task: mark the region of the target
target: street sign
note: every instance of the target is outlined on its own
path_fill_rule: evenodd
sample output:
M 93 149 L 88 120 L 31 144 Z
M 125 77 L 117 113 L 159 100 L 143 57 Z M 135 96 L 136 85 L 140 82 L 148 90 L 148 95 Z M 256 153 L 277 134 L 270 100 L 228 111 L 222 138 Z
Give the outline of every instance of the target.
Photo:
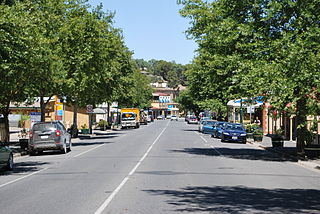
M 93 109 L 93 105 L 87 105 L 86 108 L 87 113 L 93 113 L 94 112 Z

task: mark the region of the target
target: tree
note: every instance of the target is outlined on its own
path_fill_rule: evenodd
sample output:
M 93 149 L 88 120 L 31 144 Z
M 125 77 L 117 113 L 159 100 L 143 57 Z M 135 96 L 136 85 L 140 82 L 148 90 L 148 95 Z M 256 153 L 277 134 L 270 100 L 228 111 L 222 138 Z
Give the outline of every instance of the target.
M 6 141 L 10 141 L 9 128 L 9 123 L 8 116 L 10 112 L 10 102 L 21 102 L 26 100 L 30 91 L 29 85 L 33 81 L 31 77 L 35 75 L 34 71 L 29 66 L 33 59 L 33 53 L 30 49 L 33 44 L 33 36 L 35 32 L 35 26 L 33 20 L 30 19 L 30 15 L 31 11 L 29 9 L 33 5 L 26 3 L 22 3 L 18 2 L 11 6 L 0 4 L 0 76 L 1 74 L 0 83 L 0 113 L 3 114 L 5 123 L 5 133 L 1 140 Z
M 193 70 L 189 81 L 192 86 L 199 89 L 198 94 L 201 101 L 212 98 L 222 103 L 233 97 L 250 97 L 261 94 L 274 105 L 279 107 L 289 102 L 296 103 L 297 111 L 296 111 L 298 127 L 297 146 L 299 152 L 304 153 L 306 126 L 306 116 L 309 112 L 308 106 L 311 101 L 308 96 L 313 88 L 319 92 L 319 22 L 319 14 L 320 2 L 315 0 L 306 1 L 250 0 L 243 1 L 229 0 L 222 0 L 206 2 L 198 0 L 178 1 L 185 6 L 181 11 L 182 15 L 191 19 L 191 26 L 187 32 L 189 37 L 196 40 L 199 45 L 198 56 L 195 60 Z M 203 87 L 198 87 L 199 80 L 195 77 L 201 78 L 204 82 Z

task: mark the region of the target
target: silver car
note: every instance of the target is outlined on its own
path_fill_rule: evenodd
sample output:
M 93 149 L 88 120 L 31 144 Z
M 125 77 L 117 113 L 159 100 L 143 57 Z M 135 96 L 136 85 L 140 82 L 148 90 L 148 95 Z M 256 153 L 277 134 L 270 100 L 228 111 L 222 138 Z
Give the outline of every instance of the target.
M 71 150 L 72 145 L 71 140 L 71 136 L 65 128 L 63 124 L 62 123 L 58 121 L 53 121 L 55 122 L 42 122 L 34 124 L 34 125 L 30 133 L 29 150 L 30 154 L 33 154 L 40 153 L 45 150 L 59 150 L 64 154 Z
M 4 143 L 0 142 L 0 167 L 1 169 L 4 168 L 7 170 L 12 170 L 13 168 L 13 154 L 9 147 L 5 146 Z

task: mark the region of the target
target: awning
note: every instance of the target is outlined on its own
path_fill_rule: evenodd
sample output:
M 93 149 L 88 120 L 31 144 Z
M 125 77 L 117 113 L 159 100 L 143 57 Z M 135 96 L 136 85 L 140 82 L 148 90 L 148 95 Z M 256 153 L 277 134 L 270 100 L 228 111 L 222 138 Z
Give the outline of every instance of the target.
M 106 114 L 106 111 L 103 109 L 99 108 L 95 108 L 94 110 L 93 108 L 93 114 Z
M 260 106 L 263 105 L 264 102 L 262 100 L 263 97 L 257 97 L 255 98 L 250 99 L 246 98 L 243 98 L 242 101 L 242 105 L 243 107 L 254 106 L 252 107 L 256 108 Z M 227 106 L 232 107 L 240 107 L 241 103 L 241 99 L 238 99 L 234 100 L 230 100 L 227 104 Z M 253 105 L 252 105 L 248 102 L 252 102 Z

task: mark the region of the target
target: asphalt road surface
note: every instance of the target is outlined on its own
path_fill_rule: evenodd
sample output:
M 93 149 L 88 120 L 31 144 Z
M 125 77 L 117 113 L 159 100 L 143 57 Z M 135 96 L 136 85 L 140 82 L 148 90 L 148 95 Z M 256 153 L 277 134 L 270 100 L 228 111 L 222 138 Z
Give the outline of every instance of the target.
M 175 121 L 163 120 L 149 124 L 138 129 L 114 131 L 103 135 L 99 135 L 92 139 L 84 139 L 73 141 L 72 151 L 65 155 L 53 152 L 46 152 L 42 155 L 18 158 L 15 161 L 15 168 L 13 172 L 0 172 L 0 213 L 7 214 L 98 214 L 102 213 L 117 214 L 127 213 L 131 214 L 192 213 L 320 213 L 320 176 L 319 172 L 305 168 L 292 160 L 284 158 L 248 144 L 223 143 L 219 140 L 197 132 L 197 125 L 187 125 L 183 120 Z

